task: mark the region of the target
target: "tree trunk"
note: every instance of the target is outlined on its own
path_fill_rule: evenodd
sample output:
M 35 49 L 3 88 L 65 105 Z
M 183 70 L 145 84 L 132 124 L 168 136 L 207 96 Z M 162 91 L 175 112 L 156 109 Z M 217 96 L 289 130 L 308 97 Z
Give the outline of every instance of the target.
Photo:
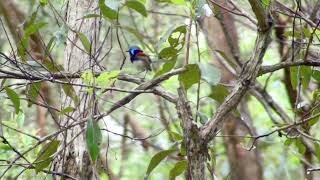
M 239 57 L 238 38 L 233 17 L 227 12 L 222 9 L 217 9 L 216 17 L 200 17 L 199 22 L 206 38 L 209 46 L 213 50 L 219 50 L 225 53 L 225 55 L 233 62 L 227 62 L 240 65 L 238 58 Z M 226 149 L 230 167 L 231 175 L 231 179 L 236 180 L 259 180 L 263 179 L 263 172 L 260 155 L 258 149 L 248 151 L 241 146 L 244 138 L 234 137 L 225 137 L 224 142 Z M 228 116 L 222 131 L 224 135 L 238 135 L 253 134 L 254 128 L 248 129 L 251 124 L 249 112 L 245 111 L 248 118 L 246 121 L 231 115 Z M 216 60 L 211 62 L 220 69 L 222 74 L 222 83 L 228 84 L 235 80 L 234 74 L 229 69 L 225 62 L 225 59 L 221 59 L 217 54 L 213 54 Z M 240 106 L 246 106 L 246 100 L 244 99 L 240 105 Z M 216 2 L 223 4 L 224 1 L 220 0 Z
M 94 47 L 92 41 L 94 38 L 96 28 L 95 26 L 96 20 L 93 18 L 83 19 L 87 12 L 94 12 L 97 7 L 96 1 L 88 0 L 69 0 L 66 20 L 68 25 L 72 30 L 68 30 L 67 45 L 66 43 L 64 66 L 65 71 L 73 73 L 90 69 L 91 67 L 90 57 L 86 52 L 77 34 L 79 32 L 83 33 L 91 42 L 91 46 Z M 63 150 L 62 155 L 56 163 L 54 167 L 58 172 L 62 172 L 78 179 L 94 179 L 94 170 L 88 153 L 86 149 L 85 130 L 86 125 L 83 123 L 67 129 L 60 138 L 63 142 L 62 146 Z M 71 114 L 72 118 L 65 117 L 61 120 L 60 125 L 61 127 L 65 127 L 87 118 L 91 113 L 90 111 L 91 107 L 89 106 L 90 98 L 83 88 L 79 87 L 74 87 L 75 94 L 79 102 L 69 96 L 63 95 L 62 100 L 63 108 L 70 106 L 77 109 Z M 78 80 L 69 80 L 73 83 L 80 83 L 81 80 L 77 79 Z

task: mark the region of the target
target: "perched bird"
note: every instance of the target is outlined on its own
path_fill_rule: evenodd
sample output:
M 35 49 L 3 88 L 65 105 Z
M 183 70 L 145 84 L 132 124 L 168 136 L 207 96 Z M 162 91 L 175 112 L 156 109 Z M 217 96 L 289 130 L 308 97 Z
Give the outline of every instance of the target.
M 150 57 L 143 52 L 138 46 L 130 46 L 128 51 L 126 52 L 129 52 L 130 58 L 131 63 L 139 63 L 141 64 L 143 69 L 149 71 L 151 71 L 151 62 L 152 64 Z

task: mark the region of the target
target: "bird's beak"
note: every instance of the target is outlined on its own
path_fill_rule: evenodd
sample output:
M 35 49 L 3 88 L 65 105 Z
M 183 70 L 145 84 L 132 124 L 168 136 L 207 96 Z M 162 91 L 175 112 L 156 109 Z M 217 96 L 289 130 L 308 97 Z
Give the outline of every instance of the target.
M 129 52 L 129 50 L 128 50 L 124 52 Z

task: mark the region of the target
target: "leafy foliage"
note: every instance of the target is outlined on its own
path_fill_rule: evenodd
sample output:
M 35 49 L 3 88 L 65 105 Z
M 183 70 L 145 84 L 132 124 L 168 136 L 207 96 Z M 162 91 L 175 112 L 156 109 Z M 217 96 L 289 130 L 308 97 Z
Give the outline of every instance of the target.
M 100 151 L 100 145 L 102 140 L 102 136 L 100 128 L 97 122 L 90 118 L 87 123 L 86 134 L 86 140 L 87 148 L 89 152 L 91 158 L 93 162 L 96 162 L 98 156 Z

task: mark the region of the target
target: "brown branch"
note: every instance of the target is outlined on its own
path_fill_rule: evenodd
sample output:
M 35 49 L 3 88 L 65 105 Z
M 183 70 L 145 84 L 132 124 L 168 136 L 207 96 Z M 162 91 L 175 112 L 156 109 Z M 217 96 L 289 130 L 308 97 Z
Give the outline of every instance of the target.
M 255 80 L 258 75 L 258 71 L 262 62 L 263 57 L 268 46 L 271 40 L 270 38 L 271 28 L 265 32 L 259 32 L 257 38 L 255 48 L 252 55 L 251 59 L 245 67 L 244 65 L 244 70 L 239 79 L 236 85 L 233 89 L 231 93 L 227 96 L 224 102 L 219 107 L 214 115 L 208 123 L 202 128 L 201 133 L 201 137 L 208 143 L 215 135 L 222 123 L 226 118 L 228 113 L 234 108 L 236 107 L 249 88 L 250 84 L 254 83 Z
M 288 67 L 295 66 L 299 66 L 303 65 L 308 66 L 320 66 L 320 61 L 310 60 L 305 61 L 303 60 L 293 61 L 295 62 L 288 61 L 282 62 L 274 65 L 262 66 L 260 69 L 258 77 L 264 74 L 272 72 Z

